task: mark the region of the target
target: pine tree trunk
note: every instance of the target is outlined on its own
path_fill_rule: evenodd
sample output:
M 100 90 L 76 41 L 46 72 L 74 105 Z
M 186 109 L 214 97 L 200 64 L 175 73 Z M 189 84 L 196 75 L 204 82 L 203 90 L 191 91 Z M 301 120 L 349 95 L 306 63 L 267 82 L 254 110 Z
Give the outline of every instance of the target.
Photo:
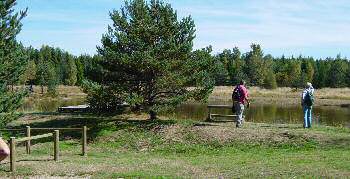
M 152 121 L 157 119 L 157 113 L 155 111 L 151 110 L 150 111 L 149 113 L 150 117 L 151 122 Z

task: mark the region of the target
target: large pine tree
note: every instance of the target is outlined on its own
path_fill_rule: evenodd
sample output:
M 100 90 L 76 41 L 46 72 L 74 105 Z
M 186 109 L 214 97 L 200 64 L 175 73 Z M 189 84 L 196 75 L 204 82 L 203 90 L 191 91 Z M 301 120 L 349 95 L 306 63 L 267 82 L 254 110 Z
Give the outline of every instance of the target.
M 15 85 L 18 81 L 21 75 L 25 69 L 26 57 L 24 54 L 24 49 L 21 44 L 17 44 L 15 37 L 19 33 L 21 29 L 21 25 L 20 21 L 26 15 L 26 11 L 22 11 L 18 13 L 14 13 L 13 9 L 16 4 L 16 0 L 1 0 L 0 3 L 0 127 L 4 126 L 8 122 L 16 118 L 15 111 L 20 105 L 25 94 L 25 91 L 16 92 L 9 89 L 9 85 Z
M 169 4 L 166 4 L 158 0 L 144 1 L 146 0 L 132 0 L 125 2 L 125 6 L 119 11 L 113 11 L 110 15 L 113 22 L 113 26 L 108 27 L 108 33 L 103 36 L 102 41 L 102 47 L 98 48 L 99 53 L 103 58 L 102 63 L 104 78 L 101 84 L 103 85 L 105 90 L 110 90 L 109 94 L 113 94 L 117 95 L 126 94 L 127 98 L 125 100 L 130 104 L 136 107 L 146 109 L 149 113 L 151 119 L 155 119 L 157 112 L 165 108 L 171 108 L 189 99 L 206 99 L 214 84 L 210 74 L 215 61 L 210 54 L 212 48 L 208 48 L 192 52 L 193 44 L 193 40 L 195 37 L 195 27 L 194 22 L 191 17 L 186 17 L 179 21 L 176 13 Z

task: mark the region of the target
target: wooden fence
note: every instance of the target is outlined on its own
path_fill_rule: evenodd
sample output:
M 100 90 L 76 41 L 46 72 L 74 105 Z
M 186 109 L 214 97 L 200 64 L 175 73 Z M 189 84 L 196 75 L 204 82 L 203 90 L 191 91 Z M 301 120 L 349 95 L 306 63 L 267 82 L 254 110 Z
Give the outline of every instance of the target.
M 82 155 L 85 156 L 87 155 L 87 128 L 88 127 L 84 126 L 81 128 L 33 128 L 29 126 L 26 126 L 26 133 L 27 137 L 30 137 L 31 135 L 31 131 L 38 130 L 44 131 L 48 131 L 61 130 L 59 131 L 67 130 L 65 131 L 70 130 L 72 131 L 77 130 L 82 132 L 82 136 L 81 140 L 82 146 Z M 26 150 L 29 155 L 31 152 L 31 142 L 29 139 L 26 144 Z
M 38 139 L 45 138 L 53 136 L 54 148 L 54 160 L 57 161 L 59 160 L 59 130 L 54 130 L 54 133 L 50 133 L 39 135 L 27 137 L 16 139 L 15 137 L 11 137 L 10 140 L 10 171 L 13 172 L 16 170 L 15 161 L 16 163 L 16 153 L 15 148 L 17 143 L 27 141 Z
M 37 128 L 28 126 L 27 125 L 25 129 L 0 129 L 0 131 L 25 131 L 26 135 L 26 137 L 31 137 L 31 132 L 34 131 L 53 131 L 58 130 L 63 131 L 67 130 L 76 131 L 81 131 L 82 133 L 81 144 L 82 142 L 82 155 L 85 156 L 87 155 L 87 130 L 88 130 L 86 126 L 84 126 L 80 128 Z M 31 140 L 29 139 L 30 140 L 26 140 L 26 153 L 29 154 L 31 153 Z

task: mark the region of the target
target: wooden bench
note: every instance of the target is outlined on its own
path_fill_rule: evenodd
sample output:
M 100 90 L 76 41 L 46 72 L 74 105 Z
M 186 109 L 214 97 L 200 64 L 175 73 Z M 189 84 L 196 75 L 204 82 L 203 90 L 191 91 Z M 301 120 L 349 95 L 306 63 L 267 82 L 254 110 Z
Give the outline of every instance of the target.
M 223 117 L 235 119 L 235 117 L 238 115 L 233 114 L 229 115 L 219 114 L 213 114 L 212 111 L 213 108 L 226 109 L 232 109 L 232 106 L 230 105 L 209 105 L 207 106 L 208 110 L 208 114 L 207 121 L 211 121 L 214 119 L 212 118 L 219 117 Z

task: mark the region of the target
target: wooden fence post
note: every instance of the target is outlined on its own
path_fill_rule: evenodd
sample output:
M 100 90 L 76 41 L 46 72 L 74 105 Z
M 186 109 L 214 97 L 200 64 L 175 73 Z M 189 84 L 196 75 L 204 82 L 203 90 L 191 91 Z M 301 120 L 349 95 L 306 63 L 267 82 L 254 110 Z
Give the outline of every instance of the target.
M 85 156 L 87 155 L 87 127 L 85 126 L 83 126 L 82 131 L 82 155 Z
M 59 160 L 59 130 L 54 130 L 53 139 L 54 137 L 54 160 L 57 161 Z
M 31 140 L 27 140 L 26 143 L 26 153 L 29 154 L 31 153 Z M 31 137 L 31 131 L 30 126 L 26 126 L 26 135 L 27 137 Z
M 16 168 L 15 167 L 16 156 L 15 155 L 15 147 L 16 143 L 15 141 L 15 137 L 10 137 L 10 171 L 13 172 L 14 172 Z

